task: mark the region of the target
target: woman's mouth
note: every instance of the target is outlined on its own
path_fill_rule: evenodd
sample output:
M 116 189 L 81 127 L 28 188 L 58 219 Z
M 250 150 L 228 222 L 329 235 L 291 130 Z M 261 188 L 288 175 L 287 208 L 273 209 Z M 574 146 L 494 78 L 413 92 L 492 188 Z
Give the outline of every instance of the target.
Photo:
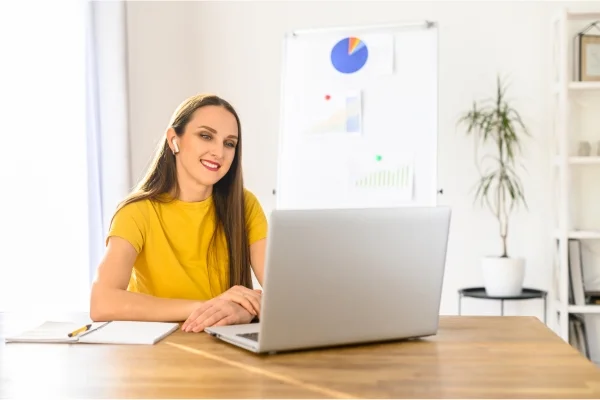
M 200 160 L 201 164 L 207 168 L 208 170 L 213 171 L 213 172 L 218 170 L 220 168 L 220 164 L 213 162 L 205 160 Z

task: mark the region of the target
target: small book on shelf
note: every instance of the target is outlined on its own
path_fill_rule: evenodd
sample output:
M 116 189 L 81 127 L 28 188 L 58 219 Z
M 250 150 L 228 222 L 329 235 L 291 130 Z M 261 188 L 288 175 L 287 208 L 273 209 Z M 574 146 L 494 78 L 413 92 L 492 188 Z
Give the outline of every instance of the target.
M 570 304 L 581 305 L 586 305 L 585 294 L 584 281 L 582 260 L 581 245 L 580 241 L 577 239 L 569 239 L 568 246 L 569 262 L 569 266 Z
M 570 314 L 569 317 L 569 343 L 576 349 L 585 357 L 589 359 L 590 357 L 589 344 L 586 329 L 585 319 L 581 316 L 576 314 Z

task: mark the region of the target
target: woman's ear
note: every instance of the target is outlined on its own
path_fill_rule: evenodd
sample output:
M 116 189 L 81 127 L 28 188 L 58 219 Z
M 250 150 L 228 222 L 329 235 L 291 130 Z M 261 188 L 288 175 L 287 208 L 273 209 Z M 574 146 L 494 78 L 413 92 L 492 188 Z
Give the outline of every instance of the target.
M 177 154 L 180 150 L 177 141 L 177 134 L 176 134 L 174 129 L 173 128 L 169 128 L 166 133 L 166 137 L 168 144 L 169 147 L 173 153 L 173 154 Z

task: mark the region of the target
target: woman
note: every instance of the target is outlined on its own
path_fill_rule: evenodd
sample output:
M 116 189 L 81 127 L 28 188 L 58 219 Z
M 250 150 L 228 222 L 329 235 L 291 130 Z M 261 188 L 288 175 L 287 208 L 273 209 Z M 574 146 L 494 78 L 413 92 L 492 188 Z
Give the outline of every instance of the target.
M 261 291 L 252 290 L 251 267 L 262 286 L 267 226 L 265 215 L 255 196 L 243 188 L 242 169 L 242 139 L 239 118 L 232 106 L 221 98 L 211 95 L 199 95 L 187 99 L 175 110 L 165 136 L 146 175 L 133 192 L 119 206 L 113 218 L 107 240 L 107 248 L 91 291 L 90 315 L 93 320 L 185 321 L 181 328 L 185 331 L 201 332 L 206 326 L 248 323 L 259 316 Z

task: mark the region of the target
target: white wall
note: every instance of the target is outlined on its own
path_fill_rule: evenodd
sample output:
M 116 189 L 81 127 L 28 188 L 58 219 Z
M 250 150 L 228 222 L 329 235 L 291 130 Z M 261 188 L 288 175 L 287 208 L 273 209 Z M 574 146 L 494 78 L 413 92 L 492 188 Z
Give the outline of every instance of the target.
M 442 314 L 457 313 L 457 288 L 482 284 L 478 261 L 481 256 L 500 252 L 500 243 L 496 222 L 487 210 L 474 207 L 470 192 L 477 178 L 474 162 L 472 141 L 454 128 L 458 115 L 470 106 L 473 100 L 493 94 L 496 74 L 508 75 L 511 83 L 510 94 L 534 137 L 525 143 L 523 161 L 527 170 L 523 178 L 530 211 L 516 214 L 510 225 L 509 250 L 511 256 L 524 256 L 527 260 L 526 286 L 546 289 L 551 288 L 552 240 L 550 235 L 552 219 L 548 199 L 551 194 L 551 122 L 548 114 L 551 98 L 551 19 L 562 6 L 586 6 L 585 2 L 334 2 L 188 2 L 172 4 L 165 2 L 133 2 L 128 5 L 130 28 L 130 73 L 132 96 L 133 171 L 136 176 L 140 175 L 151 152 L 153 142 L 162 132 L 175 104 L 189 94 L 201 91 L 215 92 L 231 101 L 240 112 L 245 136 L 244 165 L 247 186 L 257 194 L 267 212 L 275 206 L 271 191 L 275 186 L 280 90 L 281 45 L 284 32 L 299 28 L 378 23 L 429 19 L 440 23 L 440 85 L 439 180 L 444 192 L 440 203 L 453 206 L 453 219 L 442 305 Z M 463 304 L 464 314 L 499 314 L 499 303 L 466 299 Z M 506 304 L 506 314 L 535 315 L 542 318 L 541 301 Z
M 128 73 L 130 121 L 131 175 L 132 184 L 136 183 L 144 174 L 146 167 L 154 153 L 158 140 L 163 137 L 172 112 L 182 100 L 196 93 L 198 89 L 198 78 L 203 72 L 196 61 L 199 56 L 201 43 L 195 31 L 197 7 L 195 2 L 136 2 L 127 2 Z

